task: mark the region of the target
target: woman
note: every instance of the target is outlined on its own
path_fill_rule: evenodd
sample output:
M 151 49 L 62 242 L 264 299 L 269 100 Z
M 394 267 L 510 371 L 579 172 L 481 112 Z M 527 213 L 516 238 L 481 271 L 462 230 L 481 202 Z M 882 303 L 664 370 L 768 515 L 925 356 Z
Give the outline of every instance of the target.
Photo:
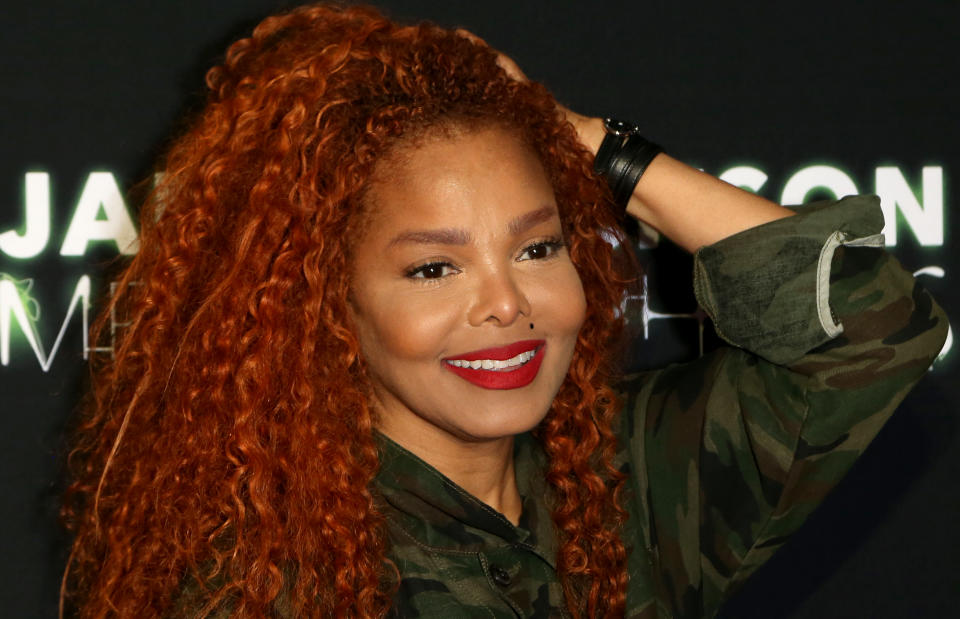
M 945 337 L 946 321 L 932 300 L 876 245 L 882 221 L 875 201 L 854 198 L 792 212 L 692 170 L 636 138 L 607 137 L 603 123 L 559 108 L 543 87 L 525 82 L 510 63 L 468 36 L 429 26 L 397 27 L 370 10 L 319 5 L 267 19 L 208 74 L 210 102 L 165 158 L 162 182 L 143 209 L 141 244 L 112 303 L 132 315 L 114 360 L 98 369 L 72 460 L 75 476 L 64 510 L 76 536 L 65 582 L 65 600 L 82 616 L 572 616 L 707 617 L 792 532 L 838 479 L 931 362 Z M 604 141 L 600 167 L 622 208 L 696 253 L 697 295 L 731 346 L 690 364 L 621 380 L 614 391 L 610 354 L 625 277 L 617 272 L 609 239 L 620 215 L 593 163 Z

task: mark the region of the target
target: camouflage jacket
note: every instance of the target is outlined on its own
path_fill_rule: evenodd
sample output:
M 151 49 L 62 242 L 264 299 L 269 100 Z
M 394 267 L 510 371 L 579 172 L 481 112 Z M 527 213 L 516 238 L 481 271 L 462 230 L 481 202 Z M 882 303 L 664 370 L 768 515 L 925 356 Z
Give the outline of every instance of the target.
M 933 300 L 883 248 L 882 217 L 876 197 L 857 197 L 799 207 L 798 215 L 753 228 L 696 252 L 694 291 L 722 337 L 732 344 L 692 362 L 627 377 L 621 385 L 623 405 L 618 463 L 629 476 L 625 506 L 630 516 L 622 536 L 629 551 L 628 618 L 689 618 L 714 616 L 723 600 L 782 545 L 840 479 L 934 359 L 946 337 L 947 319 Z M 375 482 L 388 523 L 391 556 L 402 576 L 392 615 L 402 617 L 566 617 L 555 569 L 556 543 L 544 474 L 545 458 L 536 440 L 525 434 L 516 438 L 516 477 L 524 505 L 518 527 L 387 438 L 382 441 L 382 468 Z

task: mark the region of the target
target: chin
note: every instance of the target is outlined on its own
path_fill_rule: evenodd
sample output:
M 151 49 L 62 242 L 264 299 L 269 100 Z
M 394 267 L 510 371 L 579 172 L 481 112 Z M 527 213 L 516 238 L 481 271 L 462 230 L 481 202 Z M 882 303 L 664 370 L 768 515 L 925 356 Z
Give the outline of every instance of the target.
M 461 424 L 451 429 L 452 433 L 467 441 L 474 442 L 492 440 L 521 434 L 532 430 L 539 425 L 549 411 L 549 406 L 545 410 L 527 413 L 506 412 L 491 416 L 483 420 L 475 420 L 481 423 Z

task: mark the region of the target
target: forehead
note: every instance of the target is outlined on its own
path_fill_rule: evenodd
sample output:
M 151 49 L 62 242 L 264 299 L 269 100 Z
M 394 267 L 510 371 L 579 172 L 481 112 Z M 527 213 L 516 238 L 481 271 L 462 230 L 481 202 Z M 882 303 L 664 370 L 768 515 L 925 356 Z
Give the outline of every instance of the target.
M 364 200 L 369 233 L 391 233 L 398 228 L 451 227 L 464 228 L 500 224 L 532 209 L 556 205 L 553 189 L 538 157 L 532 148 L 510 131 L 495 127 L 468 131 L 441 130 L 398 146 L 377 164 Z

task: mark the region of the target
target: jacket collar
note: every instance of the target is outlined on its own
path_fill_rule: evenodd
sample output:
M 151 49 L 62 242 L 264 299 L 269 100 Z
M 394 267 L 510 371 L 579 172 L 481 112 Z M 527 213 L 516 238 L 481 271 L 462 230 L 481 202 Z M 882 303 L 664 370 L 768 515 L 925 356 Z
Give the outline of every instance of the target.
M 476 552 L 510 545 L 526 547 L 555 567 L 556 541 L 548 503 L 549 490 L 545 482 L 546 457 L 537 441 L 528 432 L 515 437 L 514 457 L 518 488 L 522 498 L 522 513 L 519 526 L 515 526 L 504 516 L 467 492 L 433 467 L 382 434 L 378 434 L 381 467 L 373 484 L 382 500 L 385 515 L 419 543 L 440 550 Z

